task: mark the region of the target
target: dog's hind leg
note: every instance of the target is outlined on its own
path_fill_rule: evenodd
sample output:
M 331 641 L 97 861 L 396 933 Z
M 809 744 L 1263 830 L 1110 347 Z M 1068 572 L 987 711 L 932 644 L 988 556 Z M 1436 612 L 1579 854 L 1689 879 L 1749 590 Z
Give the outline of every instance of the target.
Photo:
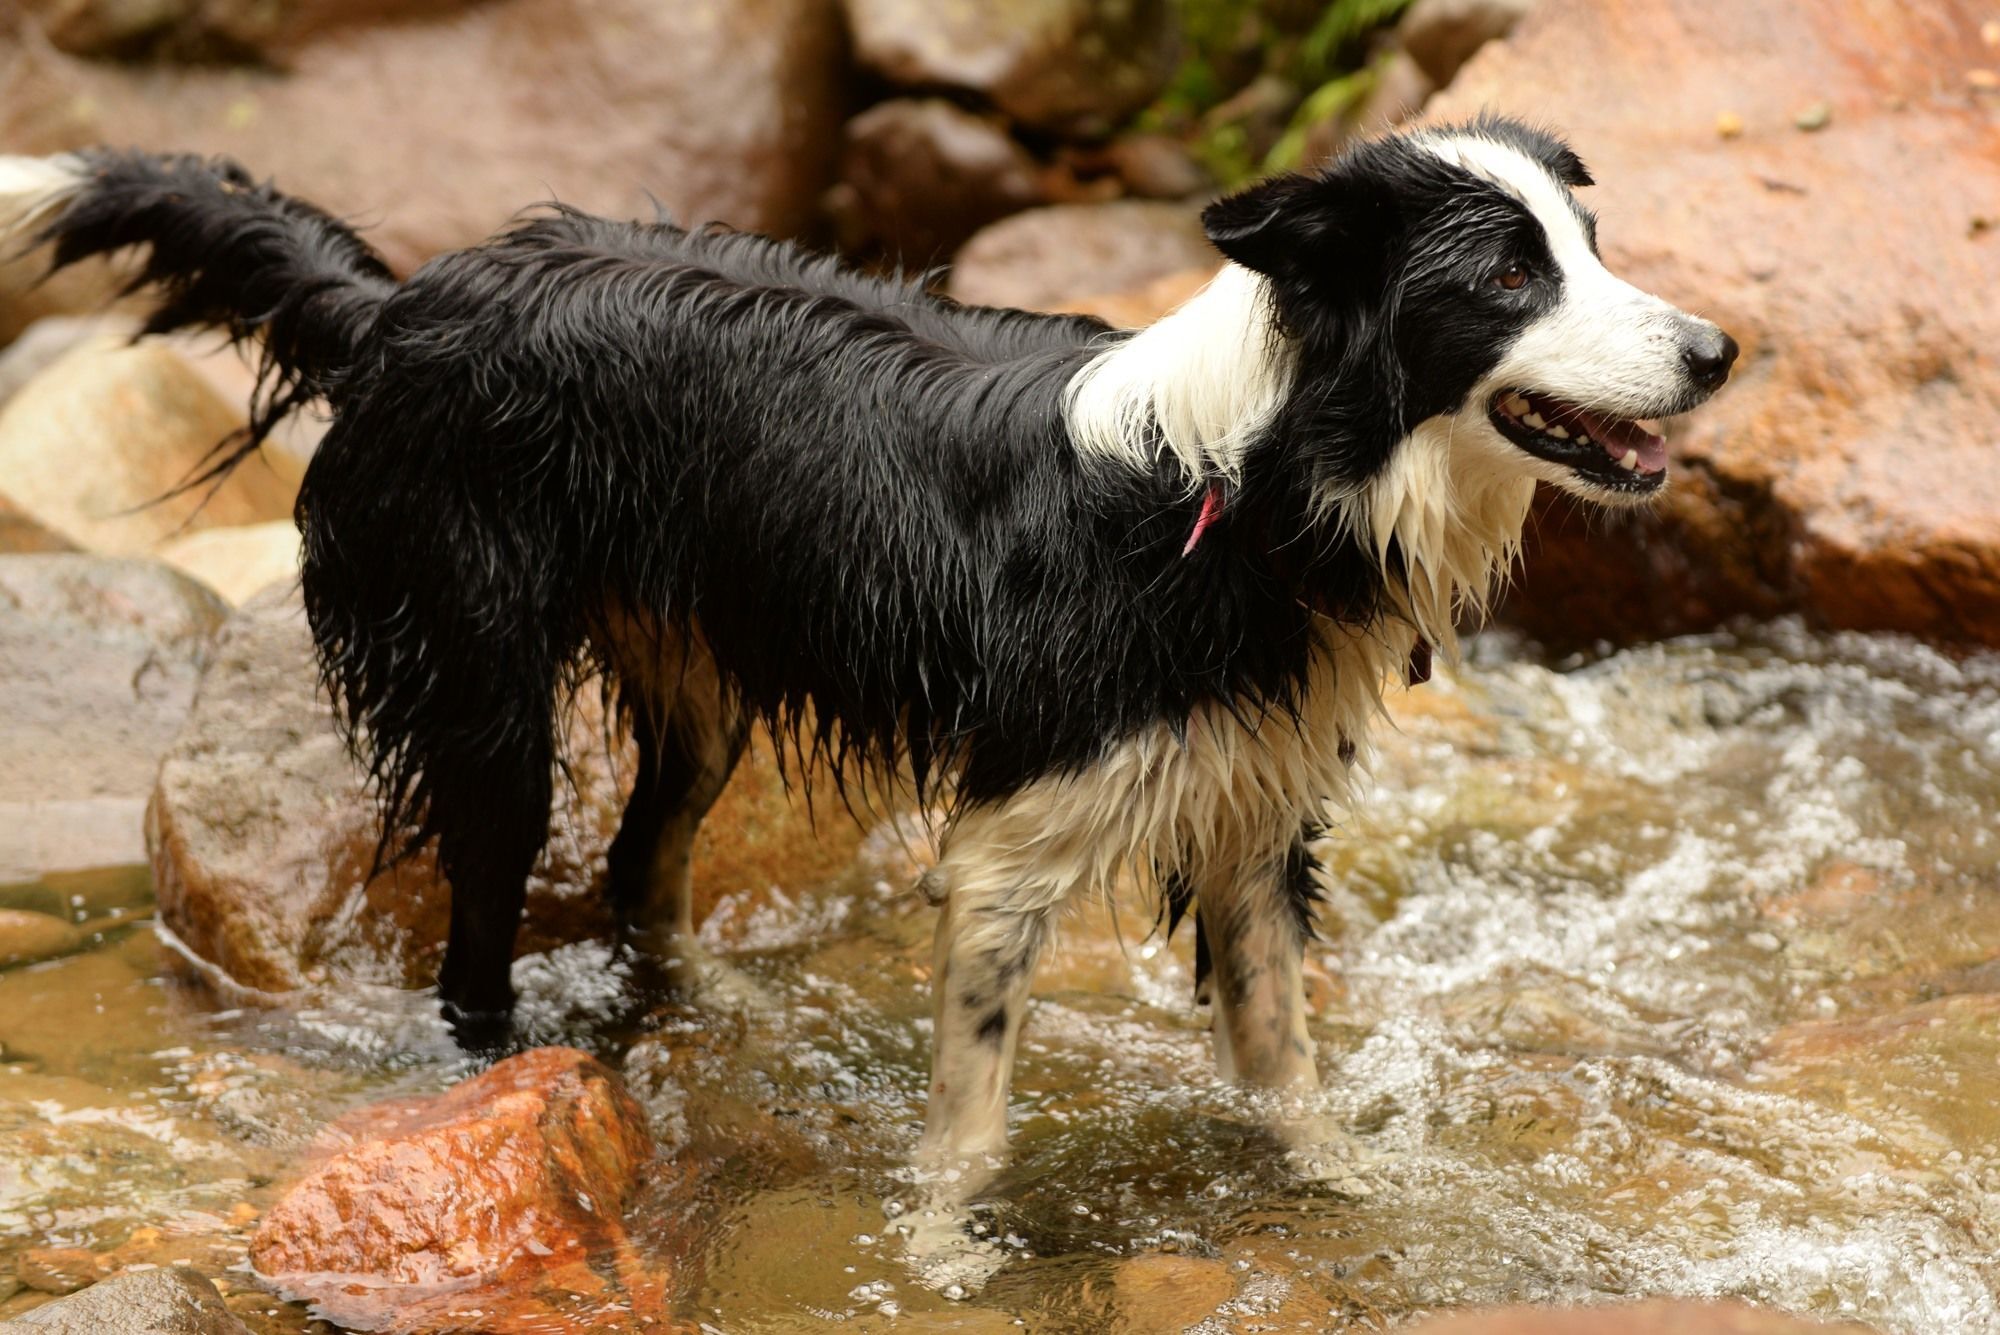
M 1226 1078 L 1280 1099 L 1270 1125 L 1296 1169 L 1309 1177 L 1337 1183 L 1352 1195 L 1368 1191 L 1353 1175 L 1359 1154 L 1351 1138 L 1334 1118 L 1309 1106 L 1320 1085 L 1307 1019 L 1303 980 L 1303 951 L 1312 934 L 1312 910 L 1318 895 L 1313 879 L 1314 863 L 1301 838 L 1286 854 L 1201 878 L 1199 921 L 1213 975 L 1208 988 L 1216 1009 L 1214 1042 L 1219 1071 Z
M 695 938 L 691 873 L 693 843 L 701 822 L 722 792 L 746 745 L 748 720 L 723 689 L 711 658 L 696 650 L 649 673 L 626 677 L 627 706 L 638 748 L 638 776 L 609 855 L 610 893 L 624 936 L 666 968 L 669 983 L 682 992 L 728 991 L 729 972 L 702 950 Z
M 515 996 L 510 977 L 516 933 L 525 901 L 527 879 L 546 839 L 552 793 L 552 740 L 546 727 L 540 741 L 505 759 L 472 766 L 435 758 L 430 766 L 429 826 L 437 832 L 439 862 L 451 886 L 450 930 L 438 986 L 445 1017 L 460 1045 L 470 1050 L 494 1050 L 507 1042 Z
M 1319 1087 L 1307 1022 L 1301 964 L 1310 926 L 1310 863 L 1301 844 L 1290 853 L 1256 865 L 1219 870 L 1201 877 L 1199 921 L 1213 973 L 1210 991 L 1216 1008 L 1215 1043 L 1218 1066 L 1224 1077 L 1258 1089 L 1288 1094 L 1308 1093 Z

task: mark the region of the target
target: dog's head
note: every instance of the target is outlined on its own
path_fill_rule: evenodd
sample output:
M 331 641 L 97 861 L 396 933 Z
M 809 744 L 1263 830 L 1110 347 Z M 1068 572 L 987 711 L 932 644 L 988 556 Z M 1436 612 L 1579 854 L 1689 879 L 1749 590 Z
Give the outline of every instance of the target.
M 1319 173 L 1278 176 L 1212 205 L 1203 217 L 1209 236 L 1226 257 L 1263 279 L 1288 371 L 1282 402 L 1273 401 L 1273 444 L 1306 450 L 1314 489 L 1329 499 L 1358 494 L 1417 436 L 1448 440 L 1455 472 L 1544 480 L 1597 503 L 1638 501 L 1659 492 L 1668 474 L 1665 442 L 1648 420 L 1685 412 L 1706 400 L 1726 379 L 1738 348 L 1724 331 L 1626 283 L 1608 271 L 1597 250 L 1595 218 L 1572 193 L 1592 180 L 1579 158 L 1560 140 L 1516 122 L 1487 117 L 1466 126 L 1417 132 L 1362 144 Z

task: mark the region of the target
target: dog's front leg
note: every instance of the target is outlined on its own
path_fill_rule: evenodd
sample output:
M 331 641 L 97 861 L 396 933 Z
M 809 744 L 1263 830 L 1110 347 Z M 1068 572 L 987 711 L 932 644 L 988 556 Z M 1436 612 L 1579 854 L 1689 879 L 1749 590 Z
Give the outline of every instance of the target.
M 1298 1172 L 1359 1196 L 1370 1190 L 1355 1174 L 1363 1157 L 1358 1145 L 1333 1116 L 1313 1106 L 1319 1084 L 1304 995 L 1303 960 L 1316 895 L 1311 858 L 1299 842 L 1288 853 L 1254 865 L 1226 869 L 1204 879 L 1200 886 L 1200 925 L 1206 936 L 1214 976 L 1209 990 L 1216 1008 L 1214 1040 L 1219 1070 L 1223 1076 L 1278 1098 L 1270 1126 Z
M 1007 1145 L 1007 1100 L 1016 1048 L 1036 963 L 1047 931 L 1049 910 L 1040 906 L 1024 908 L 990 897 L 953 891 L 945 901 L 934 945 L 934 1050 L 926 1124 L 920 1148 L 921 1168 L 961 1181 L 968 1196 L 989 1179 Z
M 1298 853 L 1253 866 L 1223 868 L 1204 878 L 1200 888 L 1200 925 L 1207 937 L 1214 978 L 1211 993 L 1216 1007 L 1215 1044 L 1218 1066 L 1225 1078 L 1279 1094 L 1304 1094 L 1318 1090 L 1318 1077 L 1307 1023 L 1302 970 L 1306 930 L 1301 904 L 1306 888 L 1293 883 L 1302 873 Z
M 915 1209 L 898 1222 L 919 1281 L 936 1290 L 965 1293 L 977 1290 L 1005 1259 L 991 1241 L 982 1237 L 968 1205 L 1001 1169 L 1007 1145 L 1007 1103 L 1014 1058 L 1035 967 L 1047 931 L 1050 909 L 1045 905 L 1024 906 L 1014 897 L 961 889 L 948 893 L 937 929 L 933 969 L 934 1009 L 933 1060 L 926 1123 L 916 1162 L 921 1185 Z

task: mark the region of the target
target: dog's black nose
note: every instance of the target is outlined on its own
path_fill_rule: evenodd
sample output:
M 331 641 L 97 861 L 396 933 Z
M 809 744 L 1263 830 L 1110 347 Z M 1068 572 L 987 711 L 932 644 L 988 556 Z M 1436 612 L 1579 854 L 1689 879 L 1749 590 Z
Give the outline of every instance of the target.
M 1732 337 L 1718 328 L 1712 326 L 1684 345 L 1683 357 L 1691 379 L 1703 389 L 1715 389 L 1726 380 L 1739 351 L 1738 345 Z

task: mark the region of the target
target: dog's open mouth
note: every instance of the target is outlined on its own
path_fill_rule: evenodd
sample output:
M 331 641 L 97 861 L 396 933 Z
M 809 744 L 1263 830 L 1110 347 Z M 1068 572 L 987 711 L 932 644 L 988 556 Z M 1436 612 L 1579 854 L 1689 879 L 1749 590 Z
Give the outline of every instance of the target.
M 1541 393 L 1518 389 L 1502 391 L 1489 408 L 1492 422 L 1510 441 L 1535 456 L 1568 467 L 1591 482 L 1612 489 L 1637 493 L 1655 491 L 1664 483 L 1667 470 L 1666 441 L 1661 434 L 1638 421 L 1613 418 Z

